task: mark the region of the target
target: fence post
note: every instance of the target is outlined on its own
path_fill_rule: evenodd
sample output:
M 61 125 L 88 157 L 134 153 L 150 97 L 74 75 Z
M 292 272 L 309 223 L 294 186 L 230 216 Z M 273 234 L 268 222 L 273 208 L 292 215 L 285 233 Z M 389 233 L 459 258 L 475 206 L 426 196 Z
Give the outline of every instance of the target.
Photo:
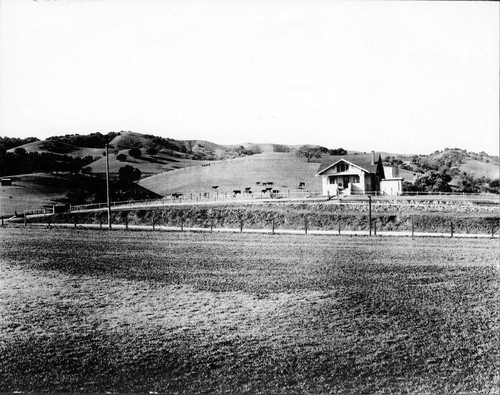
M 125 212 L 125 225 L 127 231 L 128 229 L 128 212 Z
M 102 229 L 102 217 L 103 216 L 99 215 L 99 228 Z
M 273 217 L 272 222 L 272 233 L 274 236 L 275 232 L 275 221 Z
M 491 238 L 494 238 L 494 225 L 492 225 L 491 232 Z
M 339 215 L 338 222 L 338 235 L 341 235 L 341 224 L 340 217 Z
M 211 223 L 210 230 L 211 234 L 213 232 L 214 220 L 215 219 L 211 218 Z
M 47 217 L 48 221 L 48 226 L 50 229 L 51 225 L 51 219 L 50 215 Z
M 305 233 L 307 236 L 308 228 L 308 224 L 307 217 L 304 217 L 304 223 Z
M 453 227 L 453 222 L 454 221 L 450 220 L 450 232 L 452 238 L 453 236 L 454 231 L 453 233 L 454 230 Z
M 411 221 L 411 234 L 413 240 L 414 237 L 414 221 L 412 216 Z
M 240 219 L 240 234 L 243 230 L 243 223 L 244 223 L 243 219 Z
M 152 229 L 154 232 L 155 228 L 155 218 L 153 214 L 152 219 Z

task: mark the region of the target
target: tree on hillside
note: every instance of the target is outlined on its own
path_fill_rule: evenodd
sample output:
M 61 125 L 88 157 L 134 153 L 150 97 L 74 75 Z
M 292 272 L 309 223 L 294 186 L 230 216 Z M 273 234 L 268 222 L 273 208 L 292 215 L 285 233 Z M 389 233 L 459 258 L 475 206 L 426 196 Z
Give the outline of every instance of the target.
M 134 158 L 140 158 L 142 154 L 140 148 L 134 147 L 128 151 L 129 155 Z
M 450 192 L 451 188 L 448 184 L 451 180 L 451 176 L 445 173 L 441 173 L 435 170 L 431 170 L 418 177 L 415 181 L 414 185 L 418 191 L 435 192 Z
M 238 157 L 249 156 L 247 155 L 252 155 L 255 153 L 251 150 L 247 149 L 243 146 L 240 146 L 235 149 L 235 150 Z
M 17 156 L 23 157 L 25 156 L 27 152 L 26 149 L 22 148 L 23 147 L 18 147 L 17 149 L 16 147 L 14 151 Z
M 300 157 L 304 157 L 308 160 L 306 161 L 309 162 L 314 158 L 320 158 L 321 156 L 321 150 L 317 147 L 309 145 L 306 145 L 299 147 L 297 151 L 296 150 L 296 155 Z
M 147 148 L 146 153 L 151 156 L 157 155 L 159 152 L 159 150 L 154 146 L 152 145 Z
M 125 161 L 127 157 L 125 154 L 118 154 L 116 157 L 117 160 L 120 161 Z
M 30 143 L 32 142 L 39 141 L 39 139 L 34 137 L 30 137 L 22 139 L 23 138 L 9 137 L 0 137 L 0 149 L 8 150 L 15 147 Z
M 92 167 L 88 166 L 81 168 L 82 175 L 83 174 L 84 174 L 88 175 L 92 173 Z
M 328 150 L 329 155 L 335 155 L 333 156 L 342 155 L 347 155 L 347 151 L 344 149 L 340 147 L 341 148 L 333 149 Z
M 489 182 L 487 188 L 487 192 L 494 193 L 500 193 L 500 180 L 498 179 L 496 179 Z
M 139 180 L 141 176 L 141 172 L 140 170 L 129 165 L 120 168 L 119 171 L 119 181 L 121 182 L 128 183 Z

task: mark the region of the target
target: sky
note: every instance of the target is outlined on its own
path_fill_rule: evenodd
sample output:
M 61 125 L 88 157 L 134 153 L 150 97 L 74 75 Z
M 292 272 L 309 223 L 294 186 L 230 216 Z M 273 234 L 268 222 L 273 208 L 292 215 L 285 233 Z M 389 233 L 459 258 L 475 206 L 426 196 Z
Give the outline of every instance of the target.
M 224 0 L 0 0 L 0 136 L 44 138 L 57 135 L 128 130 L 178 139 L 202 139 L 221 144 L 257 143 L 312 144 L 352 150 L 426 154 L 448 147 L 499 155 L 499 2 L 416 2 L 297 0 Z

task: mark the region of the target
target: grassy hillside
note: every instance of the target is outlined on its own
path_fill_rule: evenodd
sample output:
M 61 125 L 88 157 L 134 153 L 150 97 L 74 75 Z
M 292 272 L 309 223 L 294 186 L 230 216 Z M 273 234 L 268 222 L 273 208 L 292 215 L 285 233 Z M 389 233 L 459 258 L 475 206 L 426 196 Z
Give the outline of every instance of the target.
M 0 197 L 0 216 L 8 216 L 16 213 L 21 213 L 25 210 L 39 209 L 46 205 L 52 205 L 67 199 L 67 195 L 72 191 L 74 193 L 83 188 L 87 188 L 89 184 L 96 184 L 94 180 L 87 176 L 79 175 L 62 174 L 58 175 L 43 173 L 35 173 L 33 174 L 13 176 L 12 186 L 2 186 Z
M 109 159 L 110 173 L 117 173 L 121 167 L 128 165 L 139 169 L 144 177 L 159 173 L 190 166 L 194 166 L 205 163 L 209 161 L 197 161 L 190 159 L 179 158 L 164 154 L 160 154 L 152 156 L 144 154 L 142 154 L 140 158 L 129 157 L 128 150 L 120 150 L 115 154 L 110 152 Z M 93 173 L 105 173 L 106 159 L 105 161 L 105 156 L 90 164 Z M 125 154 L 127 157 L 125 161 L 119 161 L 116 156 L 120 154 Z
M 179 192 L 184 194 L 214 192 L 213 186 L 218 186 L 218 193 L 230 193 L 234 190 L 244 190 L 249 187 L 253 193 L 260 193 L 263 188 L 262 183 L 273 182 L 272 189 L 297 191 L 300 182 L 305 183 L 304 191 L 317 192 L 321 191 L 321 179 L 315 176 L 319 165 L 294 156 L 298 146 L 276 144 L 244 143 L 233 145 L 222 145 L 203 140 L 176 140 L 152 135 L 122 131 L 118 133 L 56 136 L 43 141 L 19 140 L 18 143 L 30 142 L 18 147 L 13 139 L 3 138 L 3 145 L 8 154 L 0 157 L 0 169 L 6 170 L 1 175 L 8 176 L 13 174 L 45 171 L 78 173 L 84 167 L 90 167 L 93 174 L 102 175 L 105 171 L 105 142 L 110 139 L 109 161 L 111 174 L 116 178 L 120 168 L 128 165 L 141 170 L 142 178 L 140 185 L 163 196 Z M 401 176 L 412 183 L 419 175 L 431 170 L 450 173 L 457 190 L 463 190 L 465 176 L 479 179 L 483 177 L 492 180 L 499 178 L 499 158 L 482 153 L 477 154 L 459 149 L 447 149 L 428 155 L 401 155 L 384 152 L 380 153 L 387 163 L 402 167 Z M 52 187 L 32 181 L 41 176 L 37 175 L 30 183 L 31 187 L 18 188 L 15 193 L 2 193 L 2 207 L 18 209 L 37 208 L 54 198 L 64 197 L 69 193 L 77 191 L 78 187 L 59 178 L 60 185 Z M 133 148 L 140 149 L 141 157 L 132 157 L 128 151 Z M 468 192 L 492 190 L 482 186 L 475 188 L 468 188 Z M 75 159 L 73 163 L 64 164 L 68 158 L 86 158 L 81 161 Z M 28 153 L 23 156 L 15 152 L 20 147 Z M 40 192 L 40 196 L 32 195 L 35 190 Z M 23 166 L 36 162 L 38 166 Z M 38 154 L 46 158 L 37 158 Z M 23 195 L 22 191 L 30 191 Z
M 196 193 L 213 192 L 212 186 L 218 186 L 218 193 L 229 193 L 236 189 L 243 190 L 250 187 L 253 193 L 260 192 L 263 188 L 262 183 L 273 182 L 273 188 L 281 191 L 288 190 L 297 190 L 299 182 L 305 182 L 305 190 L 316 192 L 321 191 L 321 178 L 315 177 L 318 167 L 318 163 L 307 163 L 305 159 L 299 159 L 294 154 L 286 153 L 269 153 L 250 156 L 243 158 L 211 163 L 156 175 L 143 179 L 138 184 L 159 194 L 164 195 L 180 192 L 185 194 Z
M 473 159 L 466 159 L 465 163 L 461 164 L 459 168 L 460 170 L 469 174 L 472 174 L 476 177 L 485 177 L 491 179 L 498 179 L 500 175 L 500 167 L 498 162 L 489 162 L 487 163 Z
M 40 153 L 44 152 L 53 153 L 64 155 L 68 155 L 76 157 L 83 157 L 87 156 L 98 157 L 103 155 L 103 148 L 98 148 L 82 147 L 69 144 L 62 142 L 46 140 L 41 141 L 36 141 L 19 146 L 27 151 L 25 152 L 36 152 Z M 7 150 L 10 152 L 14 152 L 15 148 Z

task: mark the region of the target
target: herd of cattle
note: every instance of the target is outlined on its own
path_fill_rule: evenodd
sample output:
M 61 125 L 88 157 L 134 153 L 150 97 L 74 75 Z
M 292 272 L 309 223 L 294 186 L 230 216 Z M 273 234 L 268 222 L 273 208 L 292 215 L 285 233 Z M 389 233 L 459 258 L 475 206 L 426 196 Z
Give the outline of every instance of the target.
M 268 193 L 278 194 L 279 190 L 274 188 L 274 182 L 256 182 L 256 186 L 257 185 L 264 188 L 260 190 L 263 194 Z M 237 195 L 244 194 L 252 194 L 252 187 L 246 187 L 245 190 L 236 189 L 231 192 L 233 197 Z M 176 199 L 183 197 L 183 193 L 177 192 L 170 195 Z M 299 182 L 298 189 L 305 189 L 305 182 Z M 216 192 L 217 192 L 219 185 L 215 185 L 211 188 Z M 209 197 L 209 192 L 204 192 L 202 197 Z

